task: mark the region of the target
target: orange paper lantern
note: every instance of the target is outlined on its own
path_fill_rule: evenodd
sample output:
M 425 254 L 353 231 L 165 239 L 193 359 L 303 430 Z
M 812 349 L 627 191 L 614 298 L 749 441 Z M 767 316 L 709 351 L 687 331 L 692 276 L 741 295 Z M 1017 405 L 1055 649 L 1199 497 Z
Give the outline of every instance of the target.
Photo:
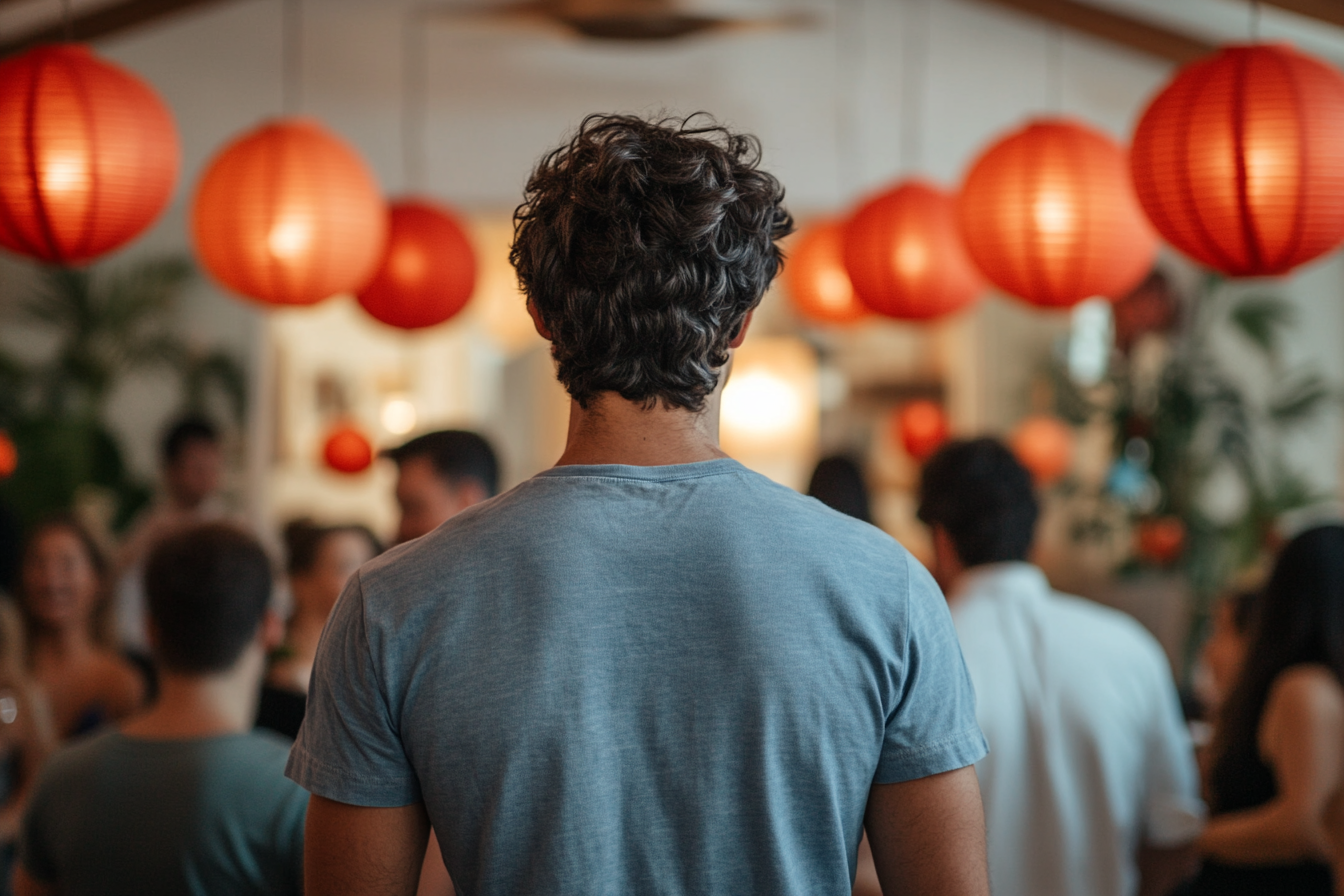
M 1136 526 L 1135 533 L 1137 553 L 1143 558 L 1157 565 L 1169 565 L 1179 558 L 1184 549 L 1186 536 L 1186 527 L 1180 518 L 1173 516 L 1164 516 L 1140 521 Z
M 387 210 L 369 169 L 351 148 L 316 122 L 304 118 L 271 121 L 235 140 L 212 160 L 199 184 L 192 209 L 192 228 L 195 245 L 202 264 L 224 285 L 242 295 L 267 303 L 287 305 L 310 305 L 338 293 L 356 292 L 368 282 L 380 260 L 388 229 Z
M 1026 418 L 1011 435 L 1010 444 L 1012 450 L 1022 464 L 1030 473 L 1038 486 L 1047 486 L 1057 481 L 1069 470 L 1073 460 L 1074 437 L 1073 430 L 1061 421 L 1051 416 L 1041 415 Z
M 958 311 L 971 304 L 983 290 L 984 282 L 965 250 L 956 226 L 955 203 L 951 195 L 924 181 L 906 181 L 862 204 L 847 223 L 844 233 L 844 263 L 859 301 L 875 312 L 901 320 L 927 320 Z
M 790 251 L 783 272 L 784 281 L 794 308 L 801 316 L 816 323 L 844 325 L 860 320 L 867 315 L 867 310 L 856 298 L 841 257 L 842 223 L 833 219 L 814 222 L 800 234 Z
M 45 262 L 66 265 L 89 261 L 128 242 L 155 221 L 171 197 L 180 162 L 179 140 L 170 111 L 152 88 L 127 70 L 95 57 L 87 47 L 76 45 L 41 46 L 0 63 L 0 246 Z
M 946 441 L 950 432 L 949 422 L 943 408 L 931 400 L 918 400 L 909 403 L 900 408 L 892 418 L 894 434 L 906 451 L 914 460 L 922 462 L 932 456 Z
M 958 223 L 968 251 L 982 272 L 1001 289 L 1030 303 L 1045 307 L 1067 307 L 1094 296 L 1114 298 L 1130 292 L 1151 269 L 1158 246 L 1157 235 L 1144 217 L 1129 179 L 1126 153 L 1116 141 L 1098 131 L 1070 120 L 1038 120 L 994 144 L 973 164 L 957 201 Z
M 351 424 L 343 423 L 336 426 L 330 431 L 323 445 L 323 459 L 327 466 L 333 470 L 345 474 L 356 474 L 365 470 L 371 465 L 373 458 L 373 450 L 370 441 L 359 428 Z
M 358 294 L 358 301 L 372 317 L 389 325 L 405 329 L 424 328 L 444 322 L 462 310 L 471 298 L 475 286 L 476 260 L 471 244 L 463 227 L 456 217 L 446 209 L 423 200 L 403 199 L 390 204 L 388 240 L 380 264 L 373 278 Z
M 4 480 L 14 473 L 18 465 L 18 453 L 14 442 L 5 431 L 0 430 L 0 480 Z
M 1131 155 L 1133 180 L 1142 205 L 1155 227 L 1173 246 L 1203 264 L 1233 276 L 1276 276 L 1335 248 L 1344 238 L 1344 77 L 1334 67 L 1281 45 L 1232 46 L 1183 68 L 1149 105 L 1136 128 Z

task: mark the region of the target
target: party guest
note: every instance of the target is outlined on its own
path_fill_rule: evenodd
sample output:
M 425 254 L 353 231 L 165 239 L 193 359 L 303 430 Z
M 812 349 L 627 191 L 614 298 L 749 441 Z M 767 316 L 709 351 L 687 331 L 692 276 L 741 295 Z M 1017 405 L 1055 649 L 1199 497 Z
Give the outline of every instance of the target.
M 1197 844 L 1206 861 L 1189 891 L 1192 896 L 1293 894 L 1297 896 L 1332 896 L 1344 867 L 1344 526 L 1324 526 L 1301 533 L 1285 547 L 1254 610 L 1245 649 L 1231 687 L 1217 713 L 1209 781 L 1212 816 Z
M 26 644 L 21 617 L 9 599 L 0 599 L 0 880 L 7 884 L 0 891 L 7 892 L 20 820 L 25 809 L 39 770 L 56 745 L 56 737 L 46 696 L 32 679 L 28 671 Z
M 72 737 L 125 717 L 138 710 L 145 698 L 146 684 L 140 671 L 111 648 L 109 605 L 105 583 L 106 566 L 96 544 L 81 524 L 69 516 L 54 516 L 37 525 L 30 535 L 23 554 L 18 605 L 22 615 L 29 648 L 28 657 L 32 677 L 49 699 L 56 732 L 62 738 Z
M 219 432 L 212 422 L 200 417 L 190 416 L 177 421 L 167 429 L 160 447 L 164 495 L 150 510 L 136 521 L 117 558 L 115 577 L 116 624 L 118 637 L 123 647 L 141 655 L 147 650 L 146 607 L 142 581 L 144 559 L 159 541 L 183 529 L 222 518 L 226 512 L 219 497 L 223 473 L 223 456 Z
M 285 526 L 284 537 L 287 556 L 287 572 L 294 609 L 287 626 L 286 637 L 271 666 L 261 695 L 257 724 L 291 738 L 296 736 L 304 715 L 312 668 L 320 634 L 335 603 L 350 576 L 363 564 L 381 552 L 381 546 L 368 528 L 357 524 L 319 526 L 302 518 Z
M 462 511 L 497 494 L 499 476 L 497 457 L 489 442 L 477 433 L 458 430 L 444 430 L 421 435 L 396 448 L 385 451 L 383 455 L 397 462 L 398 474 L 395 495 L 400 512 L 397 543 L 420 537 Z
M 776 241 L 792 229 L 778 181 L 760 169 L 758 141 L 696 119 L 653 122 L 630 116 L 591 116 L 570 142 L 539 162 L 519 210 L 512 256 L 539 334 L 551 342 L 559 378 L 572 398 L 567 444 L 555 467 L 370 562 L 353 577 L 322 636 L 305 720 L 287 771 L 311 790 L 305 870 L 308 894 L 413 892 L 431 822 L 453 881 L 472 894 L 840 894 L 849 890 L 862 829 L 867 829 L 883 886 L 924 896 L 987 896 L 982 812 L 972 764 L 985 753 L 971 690 L 945 603 L 929 575 L 888 535 L 747 470 L 718 447 L 718 409 L 730 361 L 782 260 Z
M 1154 638 L 1131 618 L 1109 608 L 1054 592 L 1040 570 L 1028 562 L 1038 510 L 1030 475 L 1003 444 L 991 439 L 949 443 L 928 462 L 921 476 L 919 518 L 932 528 L 936 577 L 945 589 L 977 696 L 977 714 L 991 751 L 977 766 L 987 817 L 990 875 L 993 892 L 1010 896 L 1131 896 L 1135 893 L 1164 894 L 1189 873 L 1203 812 L 1193 752 L 1167 659 Z
M 23 823 L 14 884 L 16 895 L 58 894 L 299 894 L 302 890 L 302 847 L 306 794 L 282 776 L 289 742 L 271 733 L 251 731 L 268 650 L 280 640 L 280 619 L 268 611 L 272 581 L 268 558 L 253 538 L 224 524 L 211 524 L 172 535 L 154 549 L 145 568 L 152 649 L 161 671 L 159 700 L 144 714 L 54 755 L 41 775 Z

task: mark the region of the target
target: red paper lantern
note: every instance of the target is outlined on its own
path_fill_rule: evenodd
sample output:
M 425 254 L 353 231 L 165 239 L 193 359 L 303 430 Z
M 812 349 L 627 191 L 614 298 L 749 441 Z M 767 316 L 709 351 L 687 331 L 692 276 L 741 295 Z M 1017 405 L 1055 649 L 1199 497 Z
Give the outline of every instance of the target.
M 801 233 L 789 252 L 783 275 L 789 296 L 795 309 L 801 316 L 816 323 L 844 325 L 860 320 L 868 314 L 867 310 L 857 299 L 841 258 L 842 223 L 834 220 L 823 220 L 812 224 Z
M 323 445 L 323 459 L 327 466 L 333 470 L 345 474 L 357 474 L 368 468 L 373 461 L 373 450 L 370 441 L 359 428 L 351 424 L 343 423 L 336 426 L 330 431 Z
M 363 287 L 374 273 L 386 240 L 389 216 L 369 168 L 350 147 L 317 123 L 306 118 L 271 121 L 235 140 L 212 160 L 199 184 L 192 209 L 193 238 L 202 264 L 223 284 L 242 295 L 270 304 L 309 305 L 338 293 L 352 293 Z
M 18 465 L 18 453 L 14 442 L 5 431 L 0 430 L 0 480 L 4 480 L 14 473 Z
M 946 441 L 950 432 L 949 422 L 943 408 L 931 400 L 918 400 L 909 403 L 900 408 L 892 418 L 894 434 L 906 451 L 914 460 L 922 462 L 932 456 Z
M 1344 77 L 1334 67 L 1282 45 L 1232 46 L 1183 68 L 1152 102 L 1138 123 L 1131 152 L 1132 178 L 1145 211 L 1158 230 L 1173 246 L 1205 265 L 1233 276 L 1277 276 L 1336 247 L 1344 238 Z
M 121 246 L 142 232 L 158 217 L 171 197 L 181 159 L 178 138 L 170 111 L 152 88 L 127 70 L 95 57 L 86 46 L 49 44 L 0 62 L 0 246 L 45 262 L 66 265 L 88 261 Z
M 1138 284 L 1152 267 L 1159 242 L 1135 198 L 1124 149 L 1110 137 L 1076 122 L 1058 119 L 1035 121 L 991 146 L 972 166 L 957 201 L 958 223 L 967 249 L 982 272 L 1002 290 L 1042 307 L 1067 307 L 1094 296 L 1113 298 L 1126 294 Z
M 358 293 L 358 301 L 372 317 L 389 325 L 405 329 L 429 327 L 450 319 L 467 305 L 475 288 L 476 260 L 469 238 L 459 220 L 446 209 L 423 200 L 407 198 L 389 205 L 389 233 L 382 259 L 373 279 Z
M 1047 486 L 1057 481 L 1069 470 L 1073 460 L 1074 437 L 1073 430 L 1061 421 L 1051 416 L 1041 415 L 1027 418 L 1017 427 L 1010 439 L 1011 449 L 1022 464 L 1032 475 L 1033 479 L 1038 486 Z
M 1186 536 L 1186 527 L 1180 518 L 1173 516 L 1167 516 L 1142 520 L 1137 524 L 1135 534 L 1137 553 L 1143 558 L 1155 564 L 1164 566 L 1169 565 L 1179 558 L 1184 549 Z
M 984 282 L 965 250 L 956 224 L 955 203 L 951 195 L 924 181 L 906 181 L 862 204 L 846 225 L 844 233 L 844 262 L 858 299 L 871 310 L 893 318 L 905 320 L 927 320 L 961 310 L 973 302 L 983 290 Z

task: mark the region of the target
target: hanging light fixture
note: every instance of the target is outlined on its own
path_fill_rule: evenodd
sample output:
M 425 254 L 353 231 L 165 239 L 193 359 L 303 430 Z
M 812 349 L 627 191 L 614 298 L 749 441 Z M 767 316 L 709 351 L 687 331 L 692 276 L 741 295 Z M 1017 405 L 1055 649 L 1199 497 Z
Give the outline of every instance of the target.
M 471 298 L 475 287 L 477 264 L 471 243 L 460 221 L 448 209 L 422 199 L 405 198 L 389 205 L 389 231 L 385 250 L 373 279 L 357 294 L 359 303 L 374 318 L 388 325 L 405 329 L 423 328 L 445 322 L 463 310 Z
M 793 307 L 804 318 L 815 323 L 841 325 L 853 323 L 868 315 L 867 309 L 857 301 L 841 256 L 842 226 L 838 220 L 825 219 L 813 223 L 801 232 L 790 249 L 783 273 L 786 288 Z
M 360 428 L 348 422 L 343 422 L 335 425 L 329 432 L 323 444 L 323 460 L 330 469 L 343 474 L 353 475 L 364 471 L 372 464 L 373 456 L 372 446 L 368 438 Z
M 0 63 L 0 246 L 47 263 L 66 265 L 88 262 L 121 246 L 141 233 L 157 219 L 171 197 L 181 160 L 178 136 L 169 108 L 149 85 L 126 70 L 94 56 L 86 46 L 64 44 L 38 47 Z
M 15 443 L 6 431 L 0 429 L 0 480 L 4 480 L 13 474 L 18 467 L 19 457 Z
M 1344 76 L 1335 68 L 1285 45 L 1230 46 L 1183 68 L 1149 105 L 1136 128 L 1130 156 L 1134 186 L 1147 216 L 1165 239 L 1197 262 L 1232 276 L 1278 276 L 1337 247 L 1344 239 Z
M 273 120 L 235 140 L 214 158 L 201 179 L 192 208 L 192 235 L 201 264 L 220 282 L 237 293 L 268 304 L 311 305 L 334 294 L 359 291 L 374 273 L 386 241 L 389 216 L 371 173 L 353 149 L 315 121 L 303 118 Z
M 859 302 L 876 312 L 900 320 L 925 321 L 956 312 L 969 306 L 983 290 L 983 280 L 968 257 L 956 227 L 955 204 L 951 196 L 923 180 L 907 180 L 861 204 L 845 226 L 843 260 Z
M 921 463 L 933 455 L 949 438 L 950 426 L 946 413 L 941 405 L 931 400 L 921 399 L 904 404 L 891 417 L 890 425 L 894 438 L 914 460 Z
M 1021 463 L 1032 475 L 1034 482 L 1041 487 L 1049 486 L 1061 478 L 1072 466 L 1075 439 L 1073 430 L 1057 418 L 1047 415 L 1034 415 L 1023 420 L 1014 431 L 1009 439 L 1011 449 Z
M 999 288 L 1032 304 L 1051 308 L 1068 307 L 1093 296 L 1116 298 L 1131 291 L 1151 269 L 1158 248 L 1157 237 L 1141 211 L 1130 182 L 1125 151 L 1114 139 L 1071 119 L 1039 119 L 996 142 L 971 166 L 957 201 L 958 224 L 967 250 L 983 274 Z

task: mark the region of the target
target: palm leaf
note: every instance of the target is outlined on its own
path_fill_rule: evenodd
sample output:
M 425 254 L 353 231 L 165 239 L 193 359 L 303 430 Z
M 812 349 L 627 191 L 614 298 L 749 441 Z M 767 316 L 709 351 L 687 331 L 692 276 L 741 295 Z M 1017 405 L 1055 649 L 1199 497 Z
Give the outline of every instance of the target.
M 1312 372 L 1300 375 L 1287 383 L 1270 401 L 1267 411 L 1269 417 L 1276 425 L 1287 426 L 1302 424 L 1314 418 L 1325 404 L 1337 398 L 1334 392 L 1319 374 Z
M 1296 323 L 1296 309 L 1289 303 L 1279 298 L 1270 296 L 1246 296 L 1232 308 L 1228 320 L 1244 338 L 1267 355 L 1273 356 L 1277 354 L 1281 332 Z

